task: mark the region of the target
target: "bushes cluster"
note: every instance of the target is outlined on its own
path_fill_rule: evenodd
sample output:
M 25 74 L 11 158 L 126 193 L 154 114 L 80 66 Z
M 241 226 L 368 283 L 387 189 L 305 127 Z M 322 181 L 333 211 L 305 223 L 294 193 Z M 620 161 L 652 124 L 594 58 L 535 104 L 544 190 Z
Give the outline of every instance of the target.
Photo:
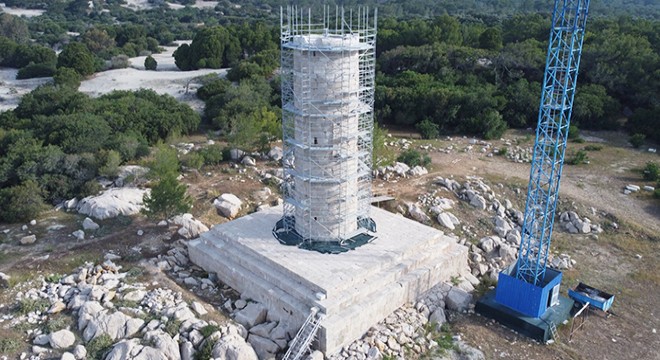
M 118 91 L 93 99 L 76 91 L 73 87 L 61 85 L 45 85 L 26 95 L 15 110 L 0 114 L 0 199 L 4 205 L 0 213 L 0 221 L 12 222 L 29 220 L 34 217 L 44 208 L 44 204 L 54 204 L 74 196 L 81 197 L 97 193 L 101 189 L 95 178 L 99 176 L 114 177 L 120 163 L 137 159 L 149 154 L 149 146 L 175 135 L 186 134 L 197 129 L 201 118 L 192 109 L 165 95 L 159 95 L 150 90 L 141 90 L 134 92 Z
M 418 150 L 410 149 L 403 152 L 398 156 L 397 161 L 404 163 L 411 167 L 420 166 L 428 166 L 431 162 L 431 158 L 426 154 L 421 154 Z

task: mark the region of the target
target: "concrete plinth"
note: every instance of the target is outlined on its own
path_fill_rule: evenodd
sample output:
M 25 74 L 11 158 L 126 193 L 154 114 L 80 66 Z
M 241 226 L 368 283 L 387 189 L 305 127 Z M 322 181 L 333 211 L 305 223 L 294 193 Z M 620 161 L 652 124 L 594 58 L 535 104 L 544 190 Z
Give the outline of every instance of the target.
M 282 207 L 276 207 L 215 226 L 197 240 L 189 242 L 189 253 L 192 261 L 209 272 L 215 272 L 221 280 L 244 295 L 268 306 L 270 319 L 284 321 L 296 330 L 301 326 L 311 307 L 316 306 L 326 315 L 319 332 L 319 348 L 327 354 L 338 352 L 342 347 L 359 338 L 372 326 L 386 317 L 405 303 L 414 301 L 423 293 L 440 282 L 449 280 L 467 269 L 467 248 L 458 244 L 438 230 L 377 208 L 372 208 L 371 215 L 377 226 L 377 240 L 346 253 L 330 255 L 279 244 L 271 232 L 275 224 L 282 216 Z

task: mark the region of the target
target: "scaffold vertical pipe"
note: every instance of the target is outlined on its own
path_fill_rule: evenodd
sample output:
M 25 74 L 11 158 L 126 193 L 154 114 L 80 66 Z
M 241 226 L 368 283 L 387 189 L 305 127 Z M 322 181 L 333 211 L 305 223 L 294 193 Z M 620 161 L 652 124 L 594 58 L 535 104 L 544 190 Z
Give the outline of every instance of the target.
M 543 281 L 546 270 L 562 171 L 581 55 L 589 4 L 590 0 L 555 0 L 540 106 L 536 138 L 528 188 L 527 200 L 522 231 L 522 237 L 516 271 L 516 278 L 537 285 Z
M 374 90 L 375 72 L 376 12 L 372 18 L 358 19 L 368 13 L 368 9 L 358 9 L 356 22 L 352 18 L 354 13 L 338 7 L 333 15 L 329 7 L 324 6 L 322 18 L 316 19 L 309 8 L 305 17 L 303 10 L 290 6 L 281 10 L 281 61 L 284 186 L 284 212 L 282 221 L 283 231 L 299 236 L 302 242 L 329 242 L 342 243 L 347 239 L 368 231 L 375 231 L 370 215 Z

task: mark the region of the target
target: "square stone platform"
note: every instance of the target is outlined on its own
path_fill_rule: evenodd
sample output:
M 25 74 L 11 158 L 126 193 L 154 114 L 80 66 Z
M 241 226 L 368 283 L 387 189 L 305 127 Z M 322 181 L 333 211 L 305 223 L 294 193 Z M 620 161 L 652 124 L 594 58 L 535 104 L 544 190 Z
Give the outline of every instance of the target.
M 324 254 L 281 244 L 273 237 L 272 230 L 282 215 L 282 206 L 254 213 L 214 227 L 189 244 L 189 254 L 192 262 L 209 272 L 217 273 L 219 279 L 245 296 L 260 302 L 268 308 L 268 318 L 285 322 L 295 333 L 315 306 L 326 315 L 319 330 L 319 349 L 329 355 L 340 351 L 342 347 L 361 337 L 371 327 L 408 302 L 414 302 L 419 296 L 438 283 L 449 280 L 467 269 L 467 248 L 446 236 L 443 232 L 396 214 L 372 206 L 371 216 L 377 227 L 377 238 L 371 243 L 341 254 Z

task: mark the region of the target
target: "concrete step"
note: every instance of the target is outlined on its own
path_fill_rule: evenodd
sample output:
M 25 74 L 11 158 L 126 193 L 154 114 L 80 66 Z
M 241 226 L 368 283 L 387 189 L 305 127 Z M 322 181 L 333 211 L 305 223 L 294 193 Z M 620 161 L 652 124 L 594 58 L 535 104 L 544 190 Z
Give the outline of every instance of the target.
M 330 354 L 340 350 L 341 346 L 352 339 L 360 338 L 369 327 L 381 321 L 404 303 L 414 302 L 417 296 L 439 283 L 449 281 L 452 275 L 460 273 L 465 265 L 467 257 L 467 249 L 455 243 L 440 256 L 434 259 L 438 262 L 425 267 L 420 267 L 403 276 L 399 279 L 375 290 L 370 294 L 366 294 L 349 306 L 338 312 L 330 312 L 322 324 L 319 334 L 322 344 L 327 344 L 328 349 L 323 349 Z M 353 319 L 348 323 L 346 319 Z
M 297 299 L 285 291 L 253 273 L 251 270 L 234 261 L 235 255 L 229 251 L 218 253 L 216 249 L 211 247 L 199 240 L 189 242 L 189 256 L 193 262 L 207 271 L 220 274 L 224 283 L 239 291 L 245 296 L 255 299 L 265 305 L 269 310 L 278 309 L 278 314 L 272 314 L 272 318 L 287 319 L 288 323 L 293 324 L 296 328 L 302 325 L 312 306 Z
M 302 299 L 307 299 L 312 304 L 316 299 L 316 293 L 323 292 L 323 289 L 312 283 L 293 273 L 282 266 L 257 253 L 253 250 L 237 241 L 227 241 L 217 236 L 207 235 L 208 231 L 200 237 L 209 250 L 221 254 L 223 258 L 228 257 L 234 262 L 244 268 L 248 268 L 255 275 L 290 294 Z M 225 252 L 231 255 L 224 255 Z
M 318 303 L 320 307 L 328 312 L 337 312 L 357 302 L 361 302 L 364 298 L 368 297 L 374 292 L 388 285 L 397 281 L 409 273 L 421 268 L 434 268 L 437 264 L 441 264 L 446 258 L 446 253 L 452 251 L 456 244 L 450 240 L 442 240 L 434 245 L 416 253 L 410 254 L 408 258 L 403 258 L 398 262 L 388 264 L 390 267 L 377 273 L 371 273 L 369 277 L 350 284 L 339 293 L 331 294 L 324 300 Z

